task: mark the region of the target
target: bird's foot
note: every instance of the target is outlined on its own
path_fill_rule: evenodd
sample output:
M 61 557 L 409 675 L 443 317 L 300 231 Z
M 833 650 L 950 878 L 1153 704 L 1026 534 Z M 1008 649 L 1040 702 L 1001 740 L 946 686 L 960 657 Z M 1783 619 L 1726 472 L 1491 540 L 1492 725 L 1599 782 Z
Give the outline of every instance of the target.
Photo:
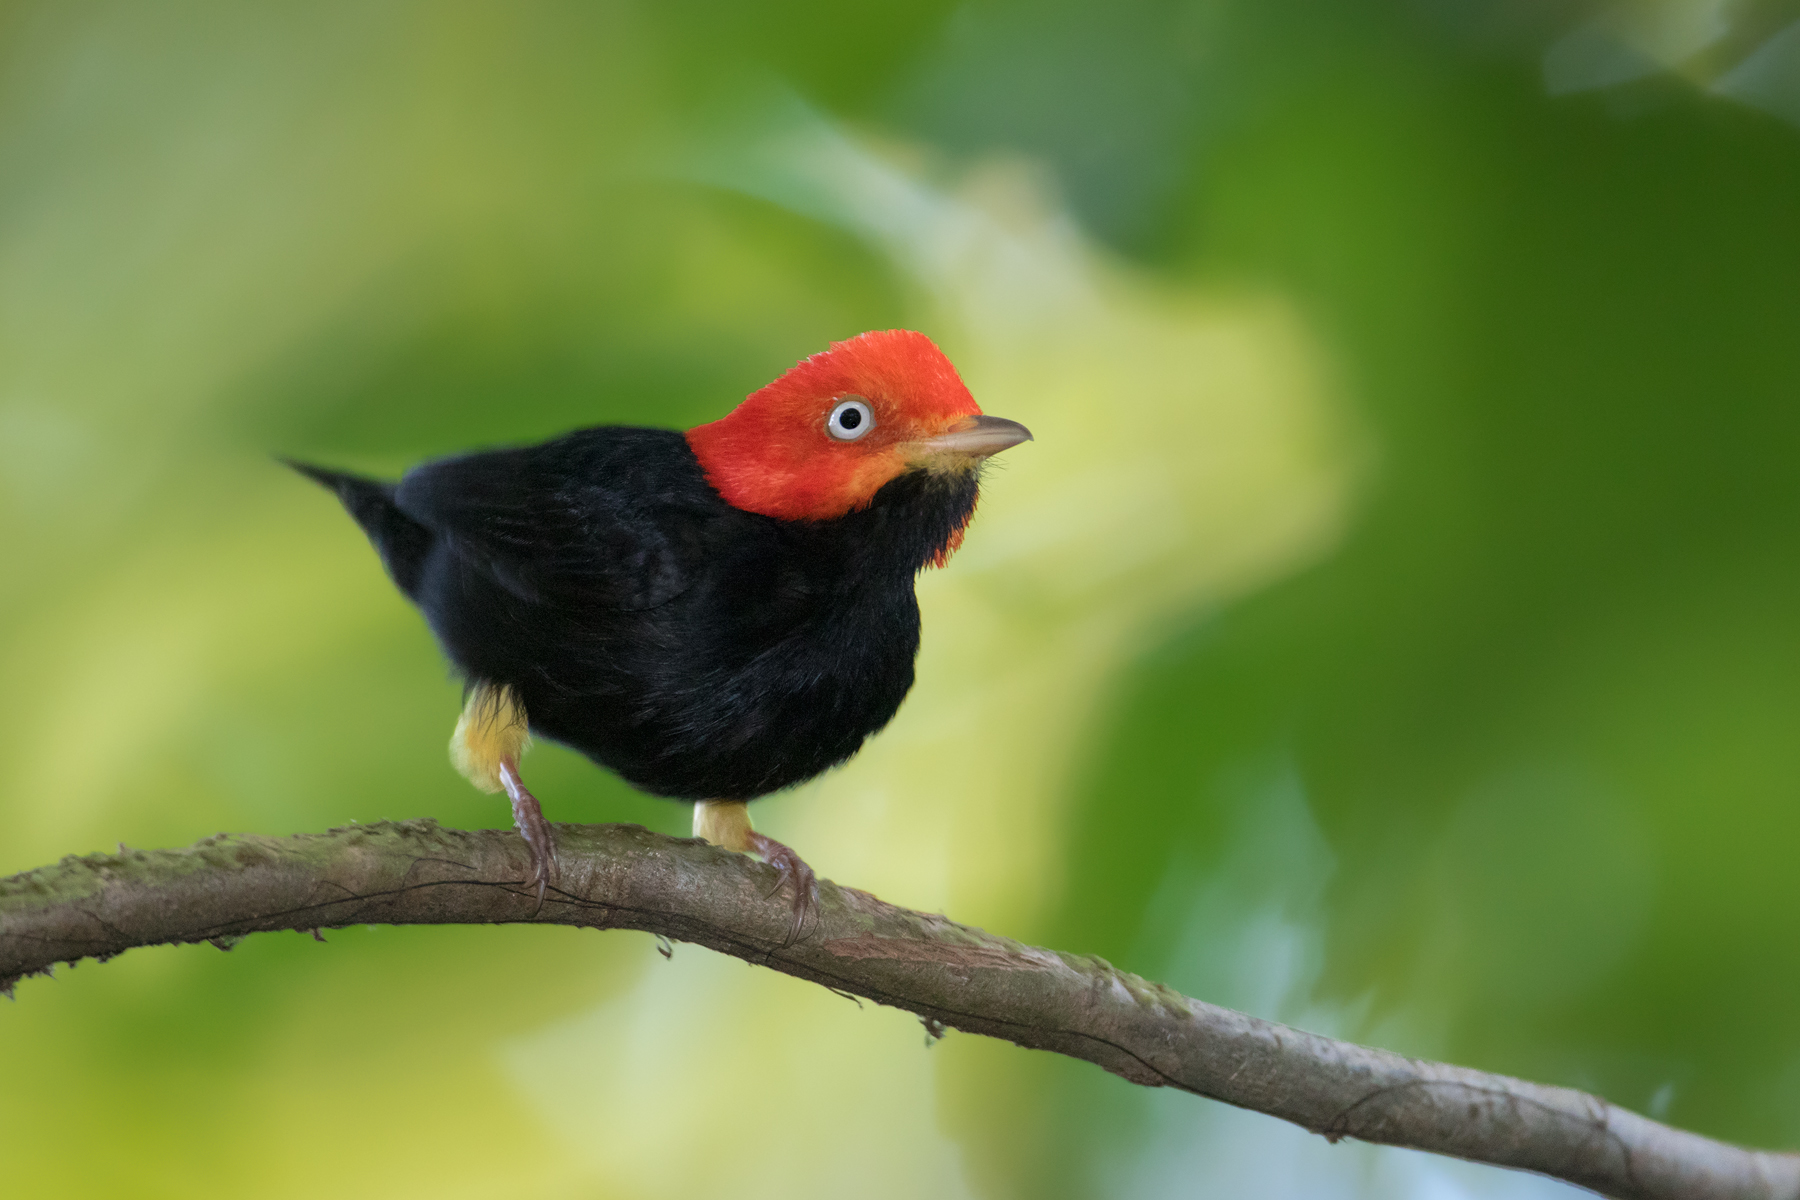
M 785 844 L 753 830 L 747 834 L 750 850 L 777 869 L 780 875 L 776 891 L 785 883 L 793 888 L 792 923 L 784 945 L 790 945 L 799 939 L 808 916 L 816 916 L 818 905 L 818 887 L 816 875 L 810 866 Z
M 788 846 L 754 830 L 746 803 L 741 801 L 703 801 L 695 804 L 693 829 L 696 836 L 735 852 L 755 854 L 776 868 L 780 875 L 775 892 L 787 883 L 793 887 L 793 921 L 783 946 L 798 941 L 808 916 L 816 916 L 818 905 L 818 887 L 815 872 Z
M 521 782 L 515 762 L 508 760 L 501 763 L 499 769 L 500 779 L 511 801 L 515 825 L 530 850 L 533 871 L 526 886 L 536 886 L 538 906 L 533 915 L 541 910 L 548 886 L 557 876 L 557 860 L 554 834 L 551 826 L 542 813 L 539 801 Z

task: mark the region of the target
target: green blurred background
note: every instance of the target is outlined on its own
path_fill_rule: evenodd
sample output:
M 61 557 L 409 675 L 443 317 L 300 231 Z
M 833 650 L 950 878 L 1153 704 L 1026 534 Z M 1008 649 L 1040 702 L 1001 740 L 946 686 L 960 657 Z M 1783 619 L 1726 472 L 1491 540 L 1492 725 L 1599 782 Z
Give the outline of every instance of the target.
M 0 873 L 87 851 L 428 815 L 461 827 L 506 823 L 445 761 L 459 688 L 347 518 L 271 452 L 392 473 L 425 456 L 607 422 L 700 423 L 827 342 L 873 327 L 920 327 L 946 347 L 986 410 L 1030 423 L 1039 437 L 992 472 L 966 549 L 920 584 L 927 631 L 918 687 L 895 723 L 846 769 L 759 806 L 760 821 L 831 877 L 1013 935 L 1104 957 L 1213 1001 L 1400 1050 L 1581 1087 L 1707 1134 L 1773 1147 L 1800 1147 L 1800 23 L 1795 3 L 1259 0 L 890 4 L 214 3 L 0 5 Z M 664 963 L 648 937 L 553 929 L 363 929 L 134 953 L 23 984 L 0 1018 L 0 1169 L 17 1195 L 247 1196 L 1548 1197 L 1575 1193 L 1534 1178 L 1319 1138 L 1191 1097 L 1140 1090 L 1089 1067 L 957 1034 L 928 1051 L 916 1022 L 682 946 Z M 640 797 L 570 753 L 543 746 L 526 767 L 552 818 L 686 830 L 687 809 Z

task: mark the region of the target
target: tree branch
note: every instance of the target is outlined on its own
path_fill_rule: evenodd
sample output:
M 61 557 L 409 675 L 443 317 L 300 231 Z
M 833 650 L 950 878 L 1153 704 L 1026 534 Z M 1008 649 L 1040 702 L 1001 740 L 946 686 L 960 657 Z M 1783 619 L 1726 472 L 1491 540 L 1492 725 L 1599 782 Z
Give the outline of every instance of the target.
M 1181 1089 L 1288 1120 L 1334 1141 L 1347 1136 L 1538 1172 L 1630 1200 L 1800 1200 L 1800 1155 L 1750 1151 L 1665 1126 L 1586 1094 L 1403 1056 L 1326 1038 L 1197 1001 L 1092 958 L 1035 948 L 930 915 L 892 906 L 856 890 L 821 881 L 820 910 L 797 943 L 782 945 L 791 916 L 773 868 L 698 841 L 666 837 L 629 825 L 557 826 L 562 877 L 538 912 L 525 844 L 510 831 L 457 832 L 416 820 L 283 838 L 218 835 L 187 849 L 79 857 L 0 881 L 0 991 L 59 962 L 111 957 L 135 946 L 211 941 L 224 947 L 247 933 L 367 924 L 539 922 L 641 930 L 693 943 L 920 1015 L 932 1029 L 948 1026 L 1090 1061 L 1135 1083 Z

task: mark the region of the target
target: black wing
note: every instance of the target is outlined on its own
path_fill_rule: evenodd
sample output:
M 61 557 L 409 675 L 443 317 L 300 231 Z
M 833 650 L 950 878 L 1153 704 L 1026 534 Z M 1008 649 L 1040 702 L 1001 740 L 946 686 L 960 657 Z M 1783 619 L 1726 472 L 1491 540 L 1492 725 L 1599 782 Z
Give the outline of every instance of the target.
M 529 601 L 566 602 L 618 610 L 641 610 L 665 603 L 690 587 L 704 559 L 702 539 L 723 502 L 709 486 L 682 434 L 665 430 L 607 427 L 579 431 L 537 446 L 486 452 L 428 463 L 406 474 L 395 491 L 395 503 L 407 516 L 449 541 L 458 553 L 488 571 L 507 590 Z

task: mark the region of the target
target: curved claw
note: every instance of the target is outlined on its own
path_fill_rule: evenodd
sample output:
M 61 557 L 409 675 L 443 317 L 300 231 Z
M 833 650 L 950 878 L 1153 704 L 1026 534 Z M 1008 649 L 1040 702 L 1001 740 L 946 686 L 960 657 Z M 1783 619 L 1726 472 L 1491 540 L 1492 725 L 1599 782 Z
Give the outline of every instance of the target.
M 778 870 L 781 877 L 776 890 L 783 884 L 792 885 L 794 893 L 792 905 L 793 918 L 788 935 L 782 945 L 790 945 L 800 939 L 808 915 L 816 917 L 818 906 L 818 885 L 815 873 L 790 847 L 765 835 L 750 830 L 748 834 L 749 848 Z
M 500 779 L 511 801 L 515 825 L 531 853 L 532 871 L 526 886 L 536 884 L 537 906 L 533 913 L 533 918 L 541 911 L 549 885 L 558 873 L 554 833 L 550 824 L 543 816 L 539 802 L 520 780 L 515 762 L 504 760 L 499 767 Z

